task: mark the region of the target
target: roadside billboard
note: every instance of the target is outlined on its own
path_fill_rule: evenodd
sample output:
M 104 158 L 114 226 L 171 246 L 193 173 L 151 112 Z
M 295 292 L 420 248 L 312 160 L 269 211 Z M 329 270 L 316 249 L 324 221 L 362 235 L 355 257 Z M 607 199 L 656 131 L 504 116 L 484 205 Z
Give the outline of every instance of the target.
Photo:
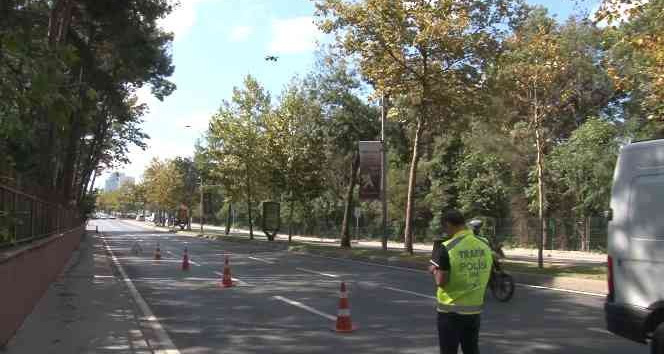
M 359 144 L 360 166 L 359 185 L 359 196 L 360 200 L 376 200 L 381 198 L 381 173 L 382 167 L 381 163 L 382 149 L 382 141 L 360 141 Z

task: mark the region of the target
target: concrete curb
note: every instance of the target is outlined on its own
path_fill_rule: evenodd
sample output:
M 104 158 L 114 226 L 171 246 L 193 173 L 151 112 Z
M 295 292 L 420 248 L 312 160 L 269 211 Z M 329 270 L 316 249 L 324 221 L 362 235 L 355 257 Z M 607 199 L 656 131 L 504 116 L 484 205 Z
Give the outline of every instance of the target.
M 598 280 L 569 277 L 556 277 L 537 274 L 521 273 L 513 272 L 512 275 L 517 283 L 561 289 L 575 291 L 586 292 L 601 295 L 607 295 L 607 285 L 606 281 Z

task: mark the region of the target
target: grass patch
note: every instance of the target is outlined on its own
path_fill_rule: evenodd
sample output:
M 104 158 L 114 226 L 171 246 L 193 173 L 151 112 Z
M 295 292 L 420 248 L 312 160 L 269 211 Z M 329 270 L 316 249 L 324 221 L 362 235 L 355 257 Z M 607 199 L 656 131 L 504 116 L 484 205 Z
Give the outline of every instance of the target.
M 550 264 L 544 264 L 544 268 L 540 269 L 538 268 L 536 263 L 513 262 L 507 261 L 502 262 L 505 270 L 509 272 L 532 273 L 554 276 L 574 277 L 579 278 L 595 280 L 606 280 L 607 274 L 606 266 L 565 266 Z
M 314 244 L 295 241 L 289 243 L 283 240 L 276 240 L 268 243 L 288 245 L 288 251 L 310 253 L 323 256 L 339 258 L 348 258 L 364 261 L 399 265 L 399 262 L 413 268 L 426 269 L 429 264 L 429 254 L 417 254 L 411 255 L 405 252 L 394 250 L 384 251 L 380 249 L 368 248 L 355 248 L 347 249 L 341 248 L 336 244 Z M 501 262 L 505 270 L 509 272 L 527 273 L 561 277 L 569 277 L 606 281 L 606 267 L 588 265 L 574 266 L 550 264 L 545 263 L 544 268 L 540 270 L 535 262 L 518 262 L 503 260 Z M 206 237 L 225 241 L 247 243 L 266 243 L 266 238 L 261 235 L 255 235 L 255 240 L 250 240 L 248 235 L 243 235 L 232 234 L 227 236 L 222 233 L 206 232 Z
M 424 254 L 417 254 L 413 255 L 403 252 L 391 250 L 385 251 L 378 249 L 344 249 L 337 247 L 317 245 L 313 245 L 304 243 L 292 242 L 289 248 L 290 251 L 301 252 L 306 252 L 330 257 L 349 258 L 368 261 L 378 261 L 382 263 L 389 260 L 407 262 L 411 265 L 423 269 L 427 268 L 430 257 Z M 606 268 L 603 266 L 566 266 L 546 264 L 543 269 L 539 269 L 535 263 L 512 262 L 503 260 L 502 263 L 506 271 L 511 272 L 528 273 L 552 276 L 558 276 L 571 277 L 596 280 L 606 280 Z

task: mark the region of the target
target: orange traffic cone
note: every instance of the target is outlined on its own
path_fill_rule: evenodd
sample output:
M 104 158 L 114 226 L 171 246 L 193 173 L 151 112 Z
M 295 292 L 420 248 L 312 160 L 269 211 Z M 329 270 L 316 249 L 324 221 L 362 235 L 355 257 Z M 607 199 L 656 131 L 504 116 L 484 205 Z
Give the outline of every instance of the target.
M 226 288 L 235 286 L 234 285 L 232 281 L 231 273 L 229 264 L 229 260 L 228 256 L 225 257 L 222 281 L 219 286 Z
M 352 323 L 351 319 L 349 303 L 347 294 L 346 289 L 345 282 L 341 282 L 340 299 L 337 319 L 335 328 L 336 332 L 348 333 L 354 331 L 356 328 Z
M 158 242 L 157 244 L 154 255 L 154 259 L 157 260 L 161 260 L 161 252 L 160 247 Z
M 184 252 L 183 259 L 182 263 L 181 268 L 183 271 L 188 271 L 190 268 L 189 258 L 188 254 L 188 250 L 185 246 Z

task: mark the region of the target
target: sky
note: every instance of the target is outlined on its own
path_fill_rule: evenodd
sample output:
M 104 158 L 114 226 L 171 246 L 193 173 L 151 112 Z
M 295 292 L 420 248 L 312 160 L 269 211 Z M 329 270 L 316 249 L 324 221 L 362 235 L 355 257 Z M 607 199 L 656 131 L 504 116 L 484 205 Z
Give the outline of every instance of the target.
M 132 148 L 129 153 L 131 163 L 115 170 L 140 179 L 144 170 L 153 158 L 165 159 L 180 156 L 192 156 L 195 143 L 207 128 L 209 119 L 217 110 L 223 100 L 230 100 L 233 87 L 241 86 L 245 76 L 251 74 L 276 98 L 295 75 L 304 76 L 314 68 L 316 44 L 327 39 L 313 23 L 314 4 L 309 0 L 180 0 L 180 5 L 166 18 L 160 21 L 161 26 L 175 35 L 172 51 L 175 73 L 170 79 L 177 85 L 177 90 L 162 101 L 152 97 L 148 86 L 139 89 L 138 95 L 141 102 L 148 104 L 150 110 L 144 117 L 143 129 L 150 137 L 147 150 Z M 597 7 L 598 0 L 526 0 L 530 3 L 544 6 L 561 21 L 574 13 L 591 10 Z M 105 180 L 112 171 L 105 171 L 95 184 L 101 188 Z M 264 60 L 266 55 L 278 56 L 278 62 Z

